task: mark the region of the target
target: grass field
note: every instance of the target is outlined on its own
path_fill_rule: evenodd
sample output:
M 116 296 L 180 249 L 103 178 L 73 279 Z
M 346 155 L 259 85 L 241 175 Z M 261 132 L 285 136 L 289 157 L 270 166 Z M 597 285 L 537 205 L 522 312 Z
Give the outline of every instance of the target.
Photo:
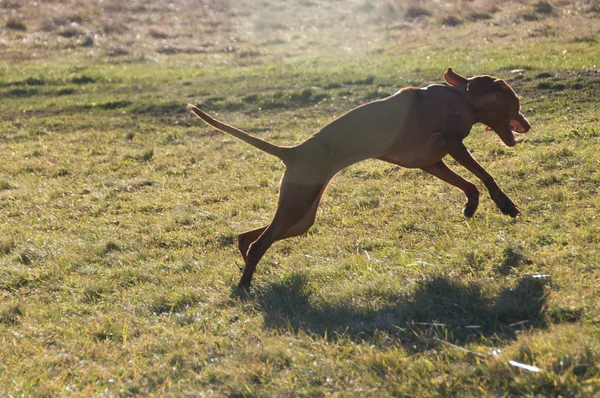
M 304 0 L 296 2 L 204 0 L 160 1 L 0 1 L 0 396 L 127 396 L 132 395 L 223 396 L 593 396 L 600 393 L 600 129 L 598 109 L 600 94 L 600 1 L 484 1 Z M 523 212 L 516 220 L 501 214 L 476 178 L 450 160 L 449 165 L 479 186 L 483 194 L 478 212 L 470 221 L 462 217 L 463 193 L 424 173 L 373 160 L 354 165 L 337 176 L 325 194 L 314 226 L 307 235 L 277 243 L 261 261 L 250 292 L 240 295 L 235 288 L 242 264 L 235 242 L 238 233 L 270 222 L 283 166 L 274 158 L 204 125 L 187 111 L 186 103 L 194 103 L 222 119 L 278 144 L 294 144 L 355 105 L 388 95 L 405 86 L 438 83 L 448 65 L 464 75 L 492 74 L 506 79 L 522 98 L 522 110 L 534 127 L 515 148 L 506 148 L 496 135 L 477 125 L 465 143 Z

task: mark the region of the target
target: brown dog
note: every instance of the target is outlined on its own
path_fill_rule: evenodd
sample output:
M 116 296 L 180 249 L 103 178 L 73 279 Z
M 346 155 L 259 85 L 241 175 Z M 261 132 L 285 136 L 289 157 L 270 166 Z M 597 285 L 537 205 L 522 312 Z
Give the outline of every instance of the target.
M 210 125 L 281 159 L 287 167 L 281 180 L 278 204 L 274 218 L 269 225 L 243 233 L 238 236 L 238 245 L 245 262 L 245 268 L 238 287 L 244 288 L 249 286 L 257 264 L 267 250 L 275 241 L 303 234 L 312 226 L 320 199 L 329 181 L 343 168 L 369 158 L 376 158 L 408 168 L 419 168 L 461 189 L 468 199 L 463 211 L 465 217 L 471 217 L 478 207 L 479 192 L 476 186 L 450 170 L 442 160 L 448 154 L 474 174 L 484 183 L 494 201 L 503 213 L 515 217 L 519 214 L 518 208 L 497 185 L 493 178 L 471 155 L 462 142 L 474 124 L 481 122 L 493 129 L 508 147 L 516 144 L 513 132 L 526 133 L 531 127 L 520 111 L 519 99 L 509 85 L 503 80 L 484 75 L 468 79 L 448 69 L 443 77 L 449 85 L 438 84 L 420 88 L 407 87 L 389 97 L 359 106 L 331 122 L 297 146 L 283 147 L 274 145 L 214 119 L 198 108 L 188 105 L 196 115 Z

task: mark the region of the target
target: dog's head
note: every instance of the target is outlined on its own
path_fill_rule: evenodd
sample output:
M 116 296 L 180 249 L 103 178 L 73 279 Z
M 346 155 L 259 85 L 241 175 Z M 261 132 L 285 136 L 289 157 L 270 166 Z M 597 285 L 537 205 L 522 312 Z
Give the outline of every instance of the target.
M 476 76 L 468 79 L 454 72 L 452 68 L 448 68 L 444 76 L 447 83 L 453 86 L 465 86 L 467 94 L 474 108 L 477 121 L 486 124 L 490 129 L 494 130 L 501 139 L 506 145 L 511 147 L 515 145 L 516 141 L 513 132 L 521 133 L 525 133 L 529 131 L 531 127 L 527 120 L 520 111 L 520 106 L 519 99 L 512 88 L 504 80 L 486 75 Z

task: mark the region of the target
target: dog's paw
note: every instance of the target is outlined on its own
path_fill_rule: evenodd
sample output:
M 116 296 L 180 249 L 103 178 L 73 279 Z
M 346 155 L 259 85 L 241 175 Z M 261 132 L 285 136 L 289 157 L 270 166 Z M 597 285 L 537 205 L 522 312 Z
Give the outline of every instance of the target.
M 243 275 L 238 284 L 237 287 L 238 290 L 249 290 L 251 285 L 251 279 L 246 276 Z
M 248 299 L 252 297 L 254 293 L 253 289 L 249 287 L 245 287 L 233 286 L 232 287 L 230 295 L 230 298 L 243 300 Z
M 513 206 L 509 211 L 508 213 L 503 213 L 508 215 L 514 218 L 520 215 L 521 214 L 519 208 L 515 205 L 513 205 Z
M 475 191 L 477 192 L 473 193 L 468 196 L 468 200 L 463 209 L 463 215 L 468 218 L 470 218 L 473 216 L 477 209 L 479 204 L 479 192 Z
M 471 218 L 474 214 L 476 211 L 478 207 L 478 203 L 474 204 L 467 203 L 464 207 L 463 210 L 463 215 L 468 218 Z
M 518 208 L 507 195 L 503 195 L 496 203 L 503 214 L 508 215 L 512 217 L 516 217 L 520 214 L 520 210 Z

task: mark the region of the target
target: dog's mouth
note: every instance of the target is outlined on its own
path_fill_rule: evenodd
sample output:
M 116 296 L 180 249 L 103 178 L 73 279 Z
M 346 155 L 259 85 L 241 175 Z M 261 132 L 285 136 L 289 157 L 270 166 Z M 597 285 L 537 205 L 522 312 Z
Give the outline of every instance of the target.
M 488 125 L 485 125 L 485 131 L 494 130 L 499 136 L 502 140 L 507 146 L 511 147 L 516 146 L 517 142 L 513 133 L 521 134 L 525 133 L 529 130 L 524 127 L 522 123 L 515 119 L 511 119 L 506 127 L 501 129 L 502 131 L 493 128 Z
M 522 134 L 527 132 L 527 129 L 518 121 L 514 119 L 513 119 L 509 121 L 510 130 L 517 133 Z

